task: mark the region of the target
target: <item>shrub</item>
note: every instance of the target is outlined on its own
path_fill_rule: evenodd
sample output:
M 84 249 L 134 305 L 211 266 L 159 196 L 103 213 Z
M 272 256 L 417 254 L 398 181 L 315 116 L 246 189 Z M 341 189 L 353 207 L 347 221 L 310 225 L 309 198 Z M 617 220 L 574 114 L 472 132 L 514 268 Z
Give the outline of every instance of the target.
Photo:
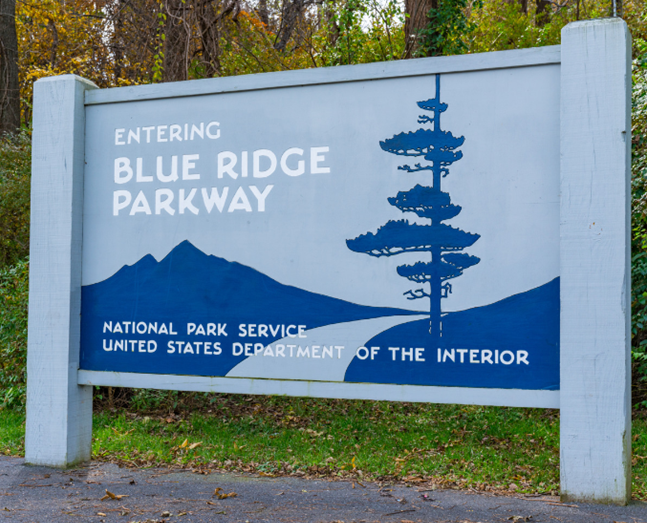
M 28 255 L 29 251 L 30 178 L 31 143 L 28 132 L 24 131 L 18 134 L 0 139 L 0 268 L 13 265 Z
M 24 407 L 26 392 L 26 363 L 28 300 L 28 283 L 29 265 L 28 260 L 22 260 L 12 267 L 0 269 L 0 409 L 11 406 L 20 408 Z
M 634 374 L 634 402 L 640 403 L 643 407 L 647 406 L 647 42 L 638 39 L 633 43 L 638 55 L 633 64 L 632 135 L 632 292 L 632 351 Z

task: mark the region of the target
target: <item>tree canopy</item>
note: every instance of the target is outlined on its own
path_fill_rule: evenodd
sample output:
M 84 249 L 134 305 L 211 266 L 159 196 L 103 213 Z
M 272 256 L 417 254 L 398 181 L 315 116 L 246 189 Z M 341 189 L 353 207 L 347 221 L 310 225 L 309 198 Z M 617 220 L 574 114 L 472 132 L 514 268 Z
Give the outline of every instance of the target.
M 562 27 L 570 21 L 609 15 L 609 0 L 534 1 L 522 0 L 407 0 L 403 3 L 397 0 L 65 0 L 16 0 L 15 18 L 18 46 L 17 52 L 22 120 L 26 124 L 31 120 L 31 87 L 36 78 L 73 72 L 105 87 L 180 80 L 392 60 L 418 56 L 490 51 L 558 44 Z M 623 14 L 634 36 L 634 54 L 647 36 L 647 22 L 644 12 L 644 0 L 624 0 Z

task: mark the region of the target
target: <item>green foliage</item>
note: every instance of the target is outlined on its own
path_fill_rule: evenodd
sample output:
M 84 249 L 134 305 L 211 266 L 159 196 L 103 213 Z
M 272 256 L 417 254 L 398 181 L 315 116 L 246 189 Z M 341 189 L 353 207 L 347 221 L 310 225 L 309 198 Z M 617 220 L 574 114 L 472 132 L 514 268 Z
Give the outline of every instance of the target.
M 174 411 L 178 406 L 178 400 L 180 393 L 176 391 L 156 390 L 148 389 L 136 389 L 133 392 L 129 402 L 131 408 L 139 412 L 144 412 L 164 410 Z
M 609 3 L 605 0 L 595 0 L 571 2 L 554 11 L 538 13 L 536 1 L 528 0 L 528 9 L 524 12 L 518 1 L 500 2 L 485 0 L 481 8 L 473 11 L 470 18 L 475 27 L 469 47 L 469 51 L 475 53 L 553 45 L 559 45 L 561 40 L 561 29 L 567 24 L 577 20 L 607 17 Z M 627 8 L 632 14 L 633 4 L 627 3 Z
M 10 406 L 23 407 L 25 399 L 28 289 L 28 263 L 27 258 L 29 251 L 30 175 L 31 144 L 28 132 L 24 131 L 14 136 L 6 136 L 0 140 L 0 409 Z
M 14 136 L 7 136 L 0 139 L 0 268 L 12 265 L 27 256 L 29 251 L 30 177 L 31 144 L 29 135 L 24 131 Z
M 26 362 L 29 264 L 27 260 L 22 260 L 12 267 L 0 269 L 0 410 L 10 406 L 24 408 L 26 389 Z
M 403 24 L 404 20 L 401 7 L 396 0 L 388 0 L 382 3 L 375 0 L 350 0 L 346 2 L 332 2 L 326 6 L 326 20 L 315 40 L 320 50 L 320 65 L 343 65 L 393 60 L 401 58 L 404 52 Z
M 421 43 L 417 53 L 420 56 L 431 56 L 464 54 L 468 49 L 467 39 L 476 28 L 476 24 L 470 20 L 469 10 L 476 9 L 481 6 L 479 1 L 472 3 L 467 0 L 438 0 L 438 7 L 429 11 L 427 15 L 430 23 L 420 32 L 419 37 Z
M 234 22 L 229 23 L 227 38 L 221 38 L 220 77 L 274 71 L 386 61 L 401 58 L 404 53 L 403 12 L 398 0 L 350 0 L 346 2 L 336 1 L 327 2 L 323 5 L 309 8 L 299 20 L 293 36 L 288 43 L 284 52 L 274 48 L 276 34 L 252 13 L 241 11 Z M 191 77 L 203 77 L 203 71 L 196 63 L 190 69 Z
M 634 43 L 634 50 L 638 56 L 633 63 L 632 131 L 632 289 L 632 352 L 634 367 L 640 381 L 647 386 L 647 42 L 638 38 Z M 636 398 L 643 406 L 647 406 L 647 398 L 640 387 Z

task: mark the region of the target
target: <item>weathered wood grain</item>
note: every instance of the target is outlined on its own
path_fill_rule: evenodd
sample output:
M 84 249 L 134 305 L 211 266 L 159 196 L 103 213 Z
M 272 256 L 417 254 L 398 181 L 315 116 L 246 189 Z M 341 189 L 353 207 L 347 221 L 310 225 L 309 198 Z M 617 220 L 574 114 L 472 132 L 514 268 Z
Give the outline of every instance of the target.
M 630 317 L 630 128 L 631 52 L 630 37 L 625 23 L 620 19 L 603 19 L 570 24 L 562 30 L 561 99 L 561 211 L 560 219 L 561 325 L 561 478 L 562 498 L 568 500 L 591 500 L 624 504 L 630 499 L 631 480 Z
M 84 93 L 95 85 L 72 74 L 37 80 L 34 87 L 34 105 L 32 170 L 29 315 L 27 371 L 28 375 L 26 436 L 25 449 L 27 462 L 32 464 L 65 467 L 90 458 L 92 422 L 92 388 L 76 384 L 79 357 L 83 188 L 84 138 Z

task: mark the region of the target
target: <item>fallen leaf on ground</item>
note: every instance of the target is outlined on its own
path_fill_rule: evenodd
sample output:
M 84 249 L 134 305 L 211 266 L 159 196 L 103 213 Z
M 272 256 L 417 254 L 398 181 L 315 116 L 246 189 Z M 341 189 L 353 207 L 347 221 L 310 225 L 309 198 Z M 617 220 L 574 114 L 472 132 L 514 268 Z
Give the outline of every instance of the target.
M 100 516 L 105 516 L 103 517 L 107 516 L 107 514 L 100 512 L 98 512 L 97 515 Z
M 133 432 L 134 432 L 135 429 L 132 429 L 126 432 L 122 433 L 120 433 L 117 429 L 113 428 L 110 429 L 118 436 L 125 436 Z
M 237 493 L 233 492 L 226 494 L 224 492 L 222 488 L 219 487 L 215 489 L 214 494 L 220 500 L 228 498 L 237 497 Z
M 197 442 L 197 443 L 190 444 L 188 448 L 191 450 L 192 450 L 202 445 L 202 442 Z
M 101 502 L 108 499 L 119 500 L 125 497 L 130 497 L 127 495 L 117 495 L 105 489 L 106 495 L 101 498 Z

